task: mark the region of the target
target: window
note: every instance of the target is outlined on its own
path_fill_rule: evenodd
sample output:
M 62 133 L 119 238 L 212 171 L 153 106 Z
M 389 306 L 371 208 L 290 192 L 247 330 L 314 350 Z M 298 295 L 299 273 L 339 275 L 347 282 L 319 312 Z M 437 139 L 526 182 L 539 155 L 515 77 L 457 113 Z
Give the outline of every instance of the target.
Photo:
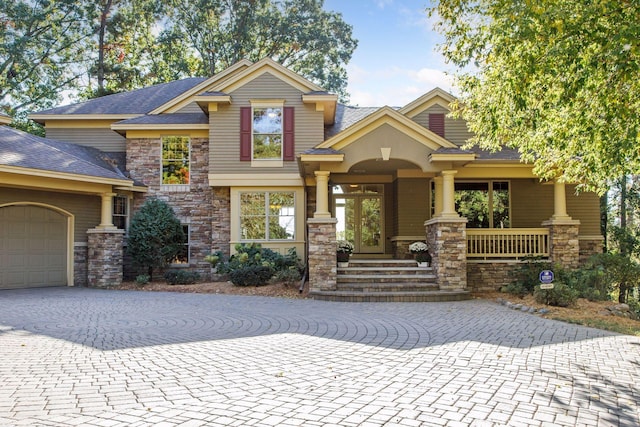
M 294 132 L 295 127 L 294 118 L 294 107 L 283 107 L 284 101 L 252 101 L 252 107 L 240 107 L 240 161 L 252 161 L 252 166 L 259 167 L 269 167 L 282 166 L 282 161 L 295 161 Z
M 185 239 L 182 251 L 177 254 L 176 258 L 170 263 L 173 265 L 188 265 L 190 258 L 190 229 L 189 225 L 182 224 L 182 227 Z
M 112 220 L 113 224 L 119 229 L 126 230 L 127 228 L 128 211 L 127 206 L 127 196 L 113 196 Z
M 189 137 L 179 136 L 162 137 L 162 185 L 182 185 L 189 184 L 190 180 L 190 141 Z
M 253 134 L 253 160 L 278 160 L 282 159 L 283 132 L 282 123 L 282 108 L 253 108 L 253 120 L 252 124 Z
M 240 239 L 245 240 L 293 240 L 295 236 L 295 192 L 242 192 L 240 196 Z
M 490 182 L 455 182 L 455 199 L 456 211 L 468 220 L 467 228 L 510 228 L 509 191 L 509 183 L 505 181 L 492 181 Z

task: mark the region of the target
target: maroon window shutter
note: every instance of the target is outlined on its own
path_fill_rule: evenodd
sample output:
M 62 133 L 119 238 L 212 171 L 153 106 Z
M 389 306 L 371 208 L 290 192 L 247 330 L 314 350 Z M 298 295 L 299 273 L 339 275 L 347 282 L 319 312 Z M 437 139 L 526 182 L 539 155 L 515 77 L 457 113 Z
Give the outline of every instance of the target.
M 251 107 L 240 107 L 240 161 L 251 161 L 252 141 L 252 132 Z
M 283 146 L 284 144 L 283 159 L 286 161 L 291 161 L 295 160 L 294 132 L 294 107 L 284 107 L 283 128 Z
M 436 113 L 434 114 L 429 114 L 429 128 L 431 131 L 444 138 L 445 136 L 445 125 L 444 127 L 445 119 L 445 115 L 442 113 Z

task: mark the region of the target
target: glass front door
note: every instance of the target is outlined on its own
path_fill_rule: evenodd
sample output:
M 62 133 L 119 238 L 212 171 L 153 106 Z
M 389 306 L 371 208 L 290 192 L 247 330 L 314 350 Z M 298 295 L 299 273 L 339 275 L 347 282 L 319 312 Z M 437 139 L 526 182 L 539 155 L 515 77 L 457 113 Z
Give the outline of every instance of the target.
M 381 185 L 338 185 L 334 187 L 333 203 L 334 215 L 338 219 L 337 230 L 337 240 L 348 240 L 354 244 L 354 253 L 384 253 L 383 222 L 383 197 Z

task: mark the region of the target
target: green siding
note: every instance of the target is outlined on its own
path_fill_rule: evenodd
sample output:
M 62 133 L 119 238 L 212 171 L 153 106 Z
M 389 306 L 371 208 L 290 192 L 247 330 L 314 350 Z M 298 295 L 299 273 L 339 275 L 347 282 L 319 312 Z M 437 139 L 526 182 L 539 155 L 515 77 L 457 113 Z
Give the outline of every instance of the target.
M 464 120 L 447 117 L 449 110 L 439 105 L 434 105 L 412 118 L 414 121 L 427 128 L 429 127 L 429 114 L 435 114 L 440 113 L 445 114 L 445 138 L 450 141 L 458 145 L 463 145 L 473 135 L 469 131 Z
M 542 184 L 532 179 L 517 179 L 511 181 L 511 203 L 512 227 L 525 228 L 541 227 L 542 222 L 550 219 L 554 211 L 554 191 L 553 184 Z M 572 219 L 580 221 L 580 235 L 600 235 L 600 214 L 599 199 L 595 193 L 585 193 L 575 194 L 575 186 L 569 185 L 566 189 L 567 212 Z
M 95 227 L 100 224 L 101 197 L 97 196 L 80 195 L 41 191 L 35 191 L 0 187 L 0 205 L 15 202 L 29 202 L 40 203 L 53 206 L 67 211 L 74 215 L 75 226 L 74 229 L 74 242 L 87 242 L 87 230 Z
M 107 152 L 126 152 L 125 139 L 119 134 L 109 129 L 91 128 L 46 128 L 46 137 L 57 140 L 75 143 L 81 145 L 95 148 Z
M 397 194 L 395 235 L 421 235 L 425 234 L 425 228 L 424 223 L 429 217 L 429 201 L 428 197 L 429 191 L 429 179 L 415 179 L 403 178 L 396 181 Z
M 251 162 L 239 160 L 240 156 L 240 107 L 251 105 L 249 100 L 272 99 L 285 99 L 284 106 L 295 108 L 295 152 L 298 154 L 317 145 L 323 141 L 324 126 L 323 121 L 323 112 L 317 112 L 314 105 L 306 105 L 302 103 L 302 92 L 268 73 L 257 78 L 231 93 L 232 101 L 231 106 L 219 105 L 219 111 L 210 113 L 210 173 L 259 173 L 266 174 L 299 173 L 297 161 L 285 161 L 282 168 L 264 167 L 266 168 L 251 167 Z

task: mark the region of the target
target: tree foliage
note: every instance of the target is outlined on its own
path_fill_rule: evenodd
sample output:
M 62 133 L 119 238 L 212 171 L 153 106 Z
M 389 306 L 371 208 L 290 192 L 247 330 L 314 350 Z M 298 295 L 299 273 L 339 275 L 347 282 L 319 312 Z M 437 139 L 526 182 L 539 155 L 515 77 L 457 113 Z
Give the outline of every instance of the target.
M 90 37 L 88 29 L 88 12 L 85 6 L 74 0 L 0 0 L 0 107 L 12 115 L 17 111 L 35 108 L 48 108 L 61 99 L 62 91 L 77 89 L 82 70 L 79 64 L 84 61 Z
M 0 106 L 11 115 L 21 111 L 48 108 L 60 101 L 62 97 L 84 99 L 193 76 L 209 77 L 241 59 L 258 60 L 268 56 L 346 100 L 346 66 L 357 44 L 352 35 L 352 27 L 344 22 L 341 15 L 323 10 L 323 0 L 0 0 Z
M 580 182 L 583 188 L 603 192 L 611 178 L 640 172 L 640 153 L 638 149 L 640 124 L 640 25 L 640 3 L 627 0 L 597 0 L 586 2 L 575 0 L 551 0 L 544 2 L 525 0 L 441 0 L 428 11 L 438 19 L 436 26 L 446 38 L 441 47 L 447 59 L 459 68 L 458 80 L 462 95 L 454 108 L 455 115 L 465 118 L 475 135 L 470 142 L 486 149 L 497 150 L 504 146 L 517 148 L 525 161 L 533 162 L 536 174 L 544 178 Z
M 173 210 L 167 203 L 158 199 L 150 198 L 142 206 L 132 217 L 129 232 L 127 251 L 136 265 L 147 269 L 149 277 L 152 278 L 154 268 L 163 268 L 176 258 L 184 247 L 185 237 L 182 227 Z
M 269 57 L 320 85 L 327 90 L 346 98 L 346 66 L 358 42 L 352 38 L 352 27 L 344 22 L 340 14 L 323 10 L 323 0 L 170 0 L 165 32 L 161 36 L 164 46 L 172 51 L 176 50 L 174 44 L 187 39 L 198 63 L 197 75 L 210 76 L 243 59 L 254 61 Z M 174 58 L 179 60 L 178 67 L 184 68 L 184 57 Z

